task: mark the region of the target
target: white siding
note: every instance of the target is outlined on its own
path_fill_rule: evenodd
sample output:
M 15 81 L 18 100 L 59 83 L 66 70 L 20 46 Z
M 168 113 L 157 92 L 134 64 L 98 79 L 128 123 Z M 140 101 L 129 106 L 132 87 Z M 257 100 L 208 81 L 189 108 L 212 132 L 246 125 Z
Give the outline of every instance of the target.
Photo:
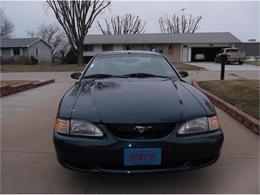
M 85 51 L 83 52 L 83 56 L 93 56 L 101 52 L 103 52 L 102 45 L 93 45 L 93 51 Z M 116 44 L 118 45 L 113 45 L 113 51 L 118 51 L 123 50 L 123 45 Z
M 12 56 L 12 49 L 1 49 L 1 55 L 2 59 L 5 59 L 6 60 L 11 58 Z
M 10 56 L 13 57 L 14 55 L 14 49 L 12 49 L 14 48 L 10 49 Z
M 183 45 L 188 45 L 190 47 L 229 47 L 233 44 L 217 44 L 211 43 L 213 44 L 185 44 Z
M 114 49 L 112 50 L 116 51 L 120 51 L 123 50 L 123 45 L 114 45 Z
M 85 51 L 83 52 L 83 56 L 93 56 L 98 53 L 102 52 L 102 45 L 94 45 L 93 47 L 93 51 Z
M 189 61 L 189 48 L 187 47 L 182 47 L 181 53 L 182 59 L 181 61 L 185 63 Z
M 29 47 L 28 52 L 28 56 L 30 60 L 31 56 L 35 57 L 34 58 L 38 59 L 38 63 L 51 63 L 52 59 L 51 50 L 51 48 L 44 43 L 45 42 L 39 41 Z M 38 56 L 36 52 L 36 51 L 38 48 Z

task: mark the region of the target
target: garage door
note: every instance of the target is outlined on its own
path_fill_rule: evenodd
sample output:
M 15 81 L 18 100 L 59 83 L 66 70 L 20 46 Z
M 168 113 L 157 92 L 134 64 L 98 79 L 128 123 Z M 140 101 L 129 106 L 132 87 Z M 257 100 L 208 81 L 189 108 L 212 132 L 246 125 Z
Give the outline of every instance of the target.
M 197 48 L 193 47 L 195 48 L 191 48 L 191 61 L 214 61 L 215 59 L 216 54 L 219 53 L 222 48 L 218 47 L 213 47 L 215 48 L 209 47 L 195 47 Z

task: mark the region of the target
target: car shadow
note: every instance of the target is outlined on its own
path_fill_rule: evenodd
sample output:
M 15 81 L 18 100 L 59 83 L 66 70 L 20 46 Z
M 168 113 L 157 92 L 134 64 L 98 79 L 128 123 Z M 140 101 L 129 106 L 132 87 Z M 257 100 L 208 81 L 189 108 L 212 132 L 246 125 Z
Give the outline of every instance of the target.
M 88 188 L 86 193 L 151 193 L 207 193 L 209 188 L 215 184 L 210 181 L 210 175 L 208 170 L 205 168 L 201 169 L 176 173 L 147 174 L 133 175 L 121 175 L 95 174 L 94 173 L 88 174 L 81 173 L 83 174 L 78 175 L 81 179 L 85 177 L 90 177 L 91 175 L 92 180 L 90 185 Z

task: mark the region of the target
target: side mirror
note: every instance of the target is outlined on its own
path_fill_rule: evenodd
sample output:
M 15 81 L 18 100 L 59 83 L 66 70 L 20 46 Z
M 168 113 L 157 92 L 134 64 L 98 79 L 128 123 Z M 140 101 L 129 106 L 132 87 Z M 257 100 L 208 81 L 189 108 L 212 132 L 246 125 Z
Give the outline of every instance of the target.
M 81 75 L 81 73 L 75 72 L 77 73 L 72 73 L 71 76 L 71 78 L 75 79 L 79 79 Z
M 188 72 L 184 71 L 179 71 L 179 75 L 180 74 L 182 78 L 184 78 L 188 76 Z

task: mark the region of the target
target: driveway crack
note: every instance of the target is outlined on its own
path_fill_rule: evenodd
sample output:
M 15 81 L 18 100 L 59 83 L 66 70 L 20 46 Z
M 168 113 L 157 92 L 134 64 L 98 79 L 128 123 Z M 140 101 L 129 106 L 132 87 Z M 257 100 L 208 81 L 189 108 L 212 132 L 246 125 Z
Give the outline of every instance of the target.
M 92 175 L 89 182 L 89 185 L 87 186 L 85 194 L 87 194 L 89 191 L 94 179 L 94 175 Z

